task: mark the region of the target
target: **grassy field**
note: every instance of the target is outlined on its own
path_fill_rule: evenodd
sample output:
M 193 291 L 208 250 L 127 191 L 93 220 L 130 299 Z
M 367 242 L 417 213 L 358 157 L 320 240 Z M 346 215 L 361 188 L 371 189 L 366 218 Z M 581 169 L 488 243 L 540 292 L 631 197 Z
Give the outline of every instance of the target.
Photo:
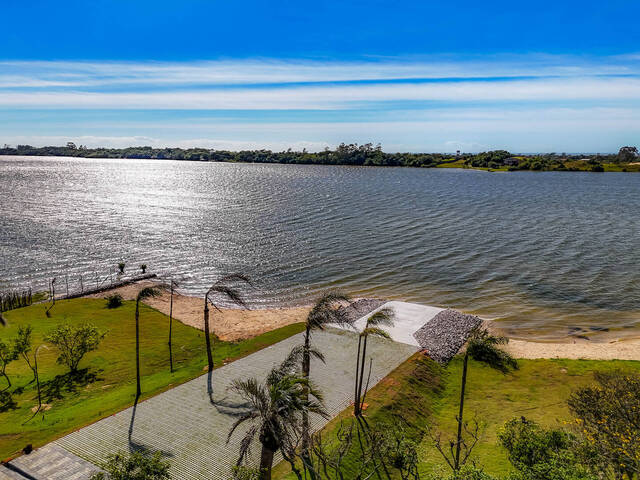
M 520 360 L 520 370 L 506 375 L 471 361 L 469 369 L 464 419 L 476 418 L 483 426 L 481 440 L 474 451 L 472 459 L 485 468 L 487 472 L 501 477 L 511 469 L 504 450 L 497 443 L 497 432 L 506 421 L 514 417 L 524 416 L 549 427 L 561 427 L 570 417 L 566 401 L 572 391 L 593 381 L 593 371 L 620 369 L 640 371 L 640 362 L 622 361 L 540 360 Z M 400 418 L 408 423 L 407 433 L 419 444 L 420 470 L 423 475 L 433 472 L 449 473 L 446 464 L 434 447 L 426 428 L 431 428 L 434 434 L 440 431 L 445 439 L 455 433 L 460 387 L 462 360 L 456 357 L 445 370 L 421 355 L 416 355 L 402 365 L 373 389 L 368 397 L 369 407 L 366 413 L 369 423 L 398 423 Z M 334 436 L 340 422 L 351 422 L 351 410 L 344 412 L 325 427 L 327 438 Z M 294 478 L 285 464 L 279 464 L 274 478 Z
M 135 399 L 135 302 L 125 302 L 121 308 L 107 309 L 103 299 L 75 299 L 56 302 L 50 319 L 45 314 L 45 305 L 41 304 L 6 312 L 8 326 L 0 329 L 0 338 L 7 343 L 15 336 L 20 325 L 31 324 L 34 330 L 33 346 L 43 344 L 43 337 L 57 325 L 65 323 L 76 324 L 90 322 L 107 333 L 98 350 L 87 354 L 80 364 L 83 374 L 80 378 L 70 379 L 66 367 L 56 363 L 57 351 L 50 344 L 39 351 L 38 362 L 43 398 L 47 409 L 29 421 L 37 404 L 35 384 L 31 381 L 33 376 L 23 359 L 11 363 L 7 370 L 13 384 L 14 407 L 0 411 L 0 460 L 16 455 L 27 443 L 37 447 L 78 428 L 130 406 Z M 140 314 L 142 390 L 144 399 L 202 374 L 207 364 L 203 332 L 175 321 L 173 331 L 174 373 L 169 373 L 168 352 L 168 317 L 152 308 L 142 305 Z M 214 359 L 216 366 L 251 353 L 302 331 L 302 324 L 294 324 L 239 343 L 214 341 Z M 0 377 L 0 388 L 4 388 L 6 382 Z

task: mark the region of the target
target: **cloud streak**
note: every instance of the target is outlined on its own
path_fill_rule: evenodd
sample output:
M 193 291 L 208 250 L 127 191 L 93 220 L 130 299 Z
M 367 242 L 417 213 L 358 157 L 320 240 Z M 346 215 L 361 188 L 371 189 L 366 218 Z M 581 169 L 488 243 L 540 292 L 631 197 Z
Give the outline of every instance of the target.
M 583 57 L 534 54 L 528 55 L 502 55 L 487 57 L 466 57 L 462 59 L 443 55 L 428 57 L 398 58 L 371 58 L 360 61 L 340 61 L 255 59 L 174 63 L 164 62 L 101 62 L 41 61 L 0 61 L 0 88 L 10 88 L 59 86 L 72 88 L 85 87 L 109 87 L 126 85 L 132 88 L 165 86 L 282 84 L 318 82 L 347 82 L 426 79 L 510 78 L 527 77 L 619 75 L 640 75 L 640 55 L 601 57 Z
M 0 107 L 8 108 L 27 107 L 31 108 L 146 109 L 236 110 L 324 110 L 359 108 L 372 104 L 395 102 L 448 102 L 453 103 L 476 102 L 634 101 L 640 100 L 640 78 L 565 78 L 559 79 L 542 79 L 489 82 L 413 83 L 291 87 L 209 90 L 167 90 L 159 92 L 92 92 L 70 91 L 26 92 L 0 92 Z
M 0 62 L 0 107 L 18 121 L 0 120 L 1 142 L 42 144 L 46 138 L 51 143 L 63 143 L 68 139 L 93 146 L 134 144 L 200 146 L 215 148 L 265 148 L 280 149 L 290 146 L 316 150 L 344 141 L 381 141 L 388 150 L 452 150 L 452 145 L 505 148 L 509 145 L 515 150 L 611 151 L 622 143 L 634 143 L 640 129 L 640 54 L 631 54 L 612 57 L 577 57 L 537 54 L 520 56 L 467 57 L 373 58 L 350 62 L 256 59 L 176 63 L 138 62 L 62 62 L 26 61 Z M 107 110 L 115 121 L 100 117 Z

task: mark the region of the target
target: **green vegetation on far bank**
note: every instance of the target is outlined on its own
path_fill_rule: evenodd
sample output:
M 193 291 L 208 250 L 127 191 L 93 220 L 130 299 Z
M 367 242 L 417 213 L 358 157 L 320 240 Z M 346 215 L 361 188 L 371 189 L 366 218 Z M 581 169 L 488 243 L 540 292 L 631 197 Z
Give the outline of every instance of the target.
M 640 373 L 640 362 L 549 359 L 535 360 L 519 360 L 520 369 L 506 375 L 474 361 L 470 360 L 466 393 L 465 420 L 476 418 L 481 425 L 481 435 L 468 463 L 475 462 L 489 474 L 502 479 L 513 470 L 505 449 L 499 445 L 498 432 L 510 419 L 525 417 L 547 428 L 564 429 L 572 419 L 566 402 L 572 391 L 594 383 L 594 372 L 630 371 Z M 370 425 L 403 425 L 408 438 L 417 444 L 418 465 L 421 478 L 430 478 L 434 474 L 439 478 L 445 478 L 452 472 L 435 448 L 433 438 L 441 433 L 443 440 L 455 439 L 460 391 L 460 382 L 463 363 L 462 357 L 457 357 L 445 368 L 417 353 L 370 390 L 367 401 L 366 419 Z M 341 428 L 353 421 L 352 408 L 348 408 L 326 426 L 322 433 L 328 445 L 337 445 L 336 436 Z M 282 462 L 274 470 L 274 478 L 291 480 L 295 479 L 287 462 Z M 351 465 L 360 459 L 347 457 L 344 462 L 346 480 Z
M 183 149 L 179 148 L 154 148 L 146 146 L 119 149 L 107 148 L 88 148 L 70 143 L 65 146 L 32 147 L 28 145 L 0 148 L 0 155 L 64 156 L 69 157 L 93 158 L 160 159 L 200 161 L 248 163 L 305 164 L 363 166 L 388 166 L 437 168 L 469 168 L 493 171 L 514 171 L 518 170 L 543 171 L 635 172 L 640 172 L 640 159 L 636 147 L 622 147 L 617 154 L 601 154 L 580 155 L 561 153 L 536 154 L 532 155 L 516 155 L 504 150 L 489 151 L 475 154 L 459 152 L 454 155 L 443 153 L 411 153 L 405 152 L 393 153 L 383 152 L 381 145 L 365 144 L 341 144 L 333 150 L 327 149 L 319 152 L 291 151 L 274 152 L 269 150 L 229 151 L 198 148 Z
M 29 421 L 38 403 L 35 383 L 30 369 L 22 358 L 14 361 L 6 368 L 13 387 L 5 391 L 11 393 L 12 402 L 0 411 L 0 460 L 15 456 L 26 445 L 40 446 L 76 429 L 119 411 L 133 404 L 136 392 L 135 355 L 135 302 L 126 300 L 120 308 L 108 309 L 106 300 L 81 298 L 70 300 L 58 300 L 52 309 L 50 318 L 45 313 L 46 305 L 38 304 L 3 313 L 9 325 L 0 329 L 0 340 L 9 343 L 15 338 L 20 326 L 31 325 L 33 329 L 33 349 L 44 343 L 38 354 L 38 367 L 44 409 Z M 154 395 L 205 373 L 207 361 L 203 332 L 178 322 L 173 322 L 173 348 L 174 374 L 169 373 L 168 348 L 168 317 L 143 304 L 140 310 L 142 399 Z M 67 367 L 56 363 L 58 352 L 55 347 L 44 342 L 44 337 L 60 324 L 76 326 L 90 322 L 106 334 L 97 350 L 87 353 L 80 363 L 78 373 L 70 375 Z M 302 324 L 293 324 L 245 341 L 225 342 L 215 339 L 213 353 L 216 367 L 256 351 L 302 331 Z M 5 388 L 4 378 L 0 378 L 0 390 Z

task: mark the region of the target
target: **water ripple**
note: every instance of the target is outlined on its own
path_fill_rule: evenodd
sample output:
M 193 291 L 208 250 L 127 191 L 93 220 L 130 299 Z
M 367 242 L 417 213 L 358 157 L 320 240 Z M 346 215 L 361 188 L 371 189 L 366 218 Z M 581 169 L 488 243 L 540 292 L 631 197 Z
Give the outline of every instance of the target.
M 200 294 L 222 273 L 241 270 L 252 275 L 260 287 L 250 291 L 251 301 L 260 306 L 305 303 L 325 288 L 343 288 L 355 294 L 377 295 L 457 308 L 501 320 L 513 336 L 563 337 L 571 326 L 602 326 L 634 333 L 640 321 L 640 249 L 636 248 L 640 224 L 637 211 L 640 176 L 629 174 L 537 173 L 490 174 L 478 171 L 199 163 L 166 161 L 0 157 L 0 184 L 3 194 L 0 222 L 1 272 L 0 285 L 45 286 L 48 278 L 67 275 L 73 289 L 82 274 L 86 284 L 123 259 L 132 270 L 143 262 L 162 274 L 179 276 L 187 293 Z

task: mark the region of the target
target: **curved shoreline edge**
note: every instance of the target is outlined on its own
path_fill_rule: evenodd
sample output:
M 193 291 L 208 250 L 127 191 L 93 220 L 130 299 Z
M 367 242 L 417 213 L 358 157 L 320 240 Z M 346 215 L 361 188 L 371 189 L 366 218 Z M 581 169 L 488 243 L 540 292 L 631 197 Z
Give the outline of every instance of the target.
M 599 342 L 567 337 L 566 341 L 556 342 L 546 342 L 511 338 L 505 349 L 517 358 L 528 359 L 561 359 L 610 360 L 633 360 L 640 361 L 640 338 Z M 223 309 L 217 313 L 213 326 L 214 333 L 224 340 L 237 340 L 250 337 L 287 325 L 304 321 L 311 306 L 271 308 L 253 310 Z M 174 293 L 173 317 L 185 324 L 202 330 L 202 298 Z M 138 290 L 145 286 L 158 284 L 150 279 L 121 286 L 114 289 L 128 300 L 134 299 Z M 166 314 L 169 314 L 169 295 L 163 294 L 162 296 L 145 300 L 148 305 Z M 495 322 L 485 320 L 484 325 L 494 333 L 507 336 Z M 89 295 L 94 298 L 103 298 L 104 292 Z

